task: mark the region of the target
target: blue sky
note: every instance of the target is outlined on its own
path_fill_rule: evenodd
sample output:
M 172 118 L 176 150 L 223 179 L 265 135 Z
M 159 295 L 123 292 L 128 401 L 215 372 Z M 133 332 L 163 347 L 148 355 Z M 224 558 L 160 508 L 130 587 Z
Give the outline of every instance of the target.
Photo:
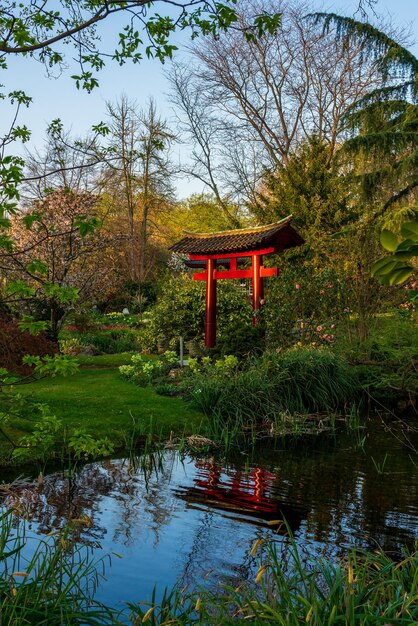
M 41 146 L 46 125 L 50 120 L 60 117 L 67 128 L 72 128 L 74 135 L 84 135 L 93 124 L 105 118 L 105 101 L 114 100 L 123 92 L 130 98 L 137 100 L 140 106 L 145 106 L 150 96 L 155 98 L 160 113 L 169 119 L 172 115 L 171 106 L 167 98 L 168 85 L 164 75 L 164 67 L 157 61 L 144 59 L 139 65 L 127 64 L 121 67 L 111 62 L 100 75 L 100 87 L 89 94 L 77 90 L 70 76 L 74 71 L 67 71 L 58 78 L 48 78 L 42 65 L 31 60 L 21 58 L 10 61 L 6 76 L 1 76 L 1 82 L 5 84 L 8 92 L 14 89 L 23 89 L 35 100 L 30 108 L 21 115 L 20 122 L 27 124 L 32 131 L 31 145 Z M 418 55 L 418 8 L 417 0 L 378 0 L 375 11 L 384 16 L 390 16 L 395 25 L 408 30 L 411 36 L 411 49 Z M 323 2 L 322 6 L 324 10 L 351 15 L 358 4 L 358 0 L 335 0 L 335 2 Z M 181 196 L 201 189 L 197 183 L 187 183 L 183 181 L 178 189 Z M 7 112 L 4 105 L 0 109 L 1 122 L 0 134 L 7 118 Z M 177 38 L 179 47 L 186 45 L 189 40 L 184 33 Z M 105 27 L 103 40 L 115 30 L 115 26 L 110 24 Z

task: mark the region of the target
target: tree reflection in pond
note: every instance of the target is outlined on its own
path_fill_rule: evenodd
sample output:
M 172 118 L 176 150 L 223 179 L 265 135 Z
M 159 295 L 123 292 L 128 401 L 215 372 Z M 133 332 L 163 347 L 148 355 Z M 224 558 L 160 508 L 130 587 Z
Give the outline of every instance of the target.
M 374 549 L 378 547 L 399 554 L 405 544 L 411 546 L 418 534 L 418 463 L 411 450 L 398 438 L 371 423 L 364 449 L 358 446 L 354 436 L 347 434 L 304 440 L 290 446 L 281 442 L 260 448 L 244 466 L 241 454 L 238 463 L 232 459 L 183 457 L 175 451 L 167 451 L 161 457 L 161 464 L 145 463 L 139 467 L 128 460 L 112 460 L 89 464 L 70 475 L 61 472 L 46 476 L 40 485 L 36 480 L 18 484 L 0 492 L 2 505 L 27 515 L 31 522 L 33 531 L 44 534 L 64 526 L 67 520 L 75 520 L 76 538 L 95 547 L 97 557 L 115 551 L 124 558 L 114 561 L 99 589 L 99 599 L 110 602 L 147 600 L 155 583 L 162 588 L 182 577 L 189 583 L 203 582 L 206 571 L 214 570 L 214 577 L 234 583 L 254 573 L 255 561 L 250 555 L 251 546 L 257 538 L 268 535 L 285 546 L 284 526 L 268 524 L 285 517 L 299 546 L 309 555 L 339 556 L 344 554 L 349 544 Z M 384 473 L 378 474 L 374 461 L 382 459 L 388 455 Z

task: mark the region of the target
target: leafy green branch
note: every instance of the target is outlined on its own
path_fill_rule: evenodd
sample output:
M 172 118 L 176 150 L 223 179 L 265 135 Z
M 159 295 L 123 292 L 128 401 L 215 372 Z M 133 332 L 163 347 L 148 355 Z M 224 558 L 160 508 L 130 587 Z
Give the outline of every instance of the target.
M 388 230 L 383 230 L 380 239 L 382 245 L 390 254 L 380 259 L 373 264 L 372 269 L 372 275 L 377 277 L 382 285 L 395 285 L 404 283 L 406 281 L 418 271 L 418 265 L 416 261 L 418 254 L 418 217 L 414 220 L 401 225 L 401 234 L 404 239 L 401 242 L 394 233 Z
M 63 66 L 65 61 L 62 44 L 71 43 L 77 52 L 77 59 L 81 72 L 72 76 L 78 87 L 90 91 L 99 85 L 95 74 L 102 69 L 106 59 L 114 60 L 122 66 L 128 59 L 137 64 L 144 56 L 157 58 L 163 63 L 177 48 L 170 40 L 175 31 L 189 29 L 193 37 L 210 34 L 215 35 L 237 25 L 238 20 L 236 8 L 237 0 L 218 2 L 210 0 L 130 0 L 123 2 L 105 2 L 72 0 L 58 3 L 58 9 L 48 9 L 45 2 L 41 6 L 12 3 L 8 11 L 0 11 L 0 63 L 6 68 L 6 57 L 14 55 L 32 56 L 43 62 L 48 67 Z M 120 31 L 117 46 L 112 52 L 99 49 L 100 33 L 97 28 L 101 22 L 108 21 L 120 14 L 126 17 L 127 22 Z M 259 37 L 265 32 L 273 32 L 279 24 L 279 15 L 260 12 L 253 20 L 253 29 Z M 171 6 L 164 16 L 156 11 L 159 5 Z

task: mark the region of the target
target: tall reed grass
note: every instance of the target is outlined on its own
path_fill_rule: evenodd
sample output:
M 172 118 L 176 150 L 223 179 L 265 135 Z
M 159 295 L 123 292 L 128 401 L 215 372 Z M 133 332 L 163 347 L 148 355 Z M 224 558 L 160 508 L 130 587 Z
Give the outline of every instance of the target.
M 21 626 L 29 624 L 43 626 L 69 626 L 82 625 L 101 626 L 114 623 L 115 616 L 110 609 L 94 601 L 94 594 L 99 578 L 99 563 L 93 562 L 85 547 L 75 544 L 72 539 L 71 527 L 42 539 L 29 537 L 26 521 L 15 515 L 13 511 L 3 511 L 0 515 L 0 624 L 6 626 Z
M 223 585 L 221 589 L 189 592 L 179 587 L 164 594 L 163 600 L 157 604 L 154 599 L 147 605 L 130 605 L 132 616 L 138 623 L 147 622 L 150 626 L 175 625 L 181 626 L 202 625 L 228 626 L 239 623 L 263 626 L 270 624 L 277 626 L 328 626 L 336 625 L 353 626 L 378 626 L 413 625 L 418 623 L 418 554 L 405 554 L 402 561 L 397 562 L 382 553 L 365 553 L 352 550 L 345 561 L 335 564 L 323 559 L 304 565 L 295 542 L 291 538 L 285 559 L 278 553 L 274 543 L 268 544 L 254 581 L 234 587 Z M 252 551 L 258 549 L 259 539 Z
M 195 376 L 190 396 L 200 409 L 210 418 L 237 424 L 276 422 L 283 414 L 292 415 L 305 415 L 309 413 L 341 411 L 354 400 L 359 390 L 354 375 L 344 360 L 338 355 L 323 349 L 292 349 L 281 353 L 269 352 L 249 361 L 244 368 L 224 377 L 216 373 Z
M 110 624 L 117 626 L 147 624 L 151 626 L 228 626 L 239 623 L 261 626 L 272 623 L 276 626 L 334 626 L 384 626 L 413 625 L 418 623 L 418 552 L 403 555 L 402 560 L 396 561 L 381 552 L 369 553 L 352 550 L 345 559 L 334 564 L 324 559 L 306 561 L 301 555 L 292 536 L 279 553 L 275 543 L 258 540 L 251 553 L 252 558 L 260 550 L 258 570 L 253 580 L 244 582 L 237 587 L 220 585 L 190 589 L 178 584 L 166 591 L 159 601 L 155 589 L 149 602 L 129 603 L 120 611 L 94 601 L 94 594 L 103 562 L 93 562 L 85 550 L 73 542 L 71 527 L 43 539 L 34 539 L 34 549 L 30 549 L 26 523 L 9 511 L 0 514 L 0 624 L 6 626 L 104 626 Z

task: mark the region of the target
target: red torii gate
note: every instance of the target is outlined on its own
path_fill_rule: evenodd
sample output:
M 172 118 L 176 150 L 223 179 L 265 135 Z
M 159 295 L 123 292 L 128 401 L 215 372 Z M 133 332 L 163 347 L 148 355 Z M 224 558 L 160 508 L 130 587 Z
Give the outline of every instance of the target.
M 252 303 L 254 312 L 260 309 L 263 298 L 263 277 L 279 275 L 279 268 L 265 268 L 262 264 L 264 255 L 281 252 L 285 249 L 303 244 L 304 240 L 291 225 L 292 215 L 279 222 L 263 226 L 210 233 L 194 233 L 185 231 L 185 237 L 171 247 L 172 252 L 187 253 L 190 260 L 185 264 L 194 269 L 205 268 L 204 272 L 196 272 L 193 276 L 193 280 L 206 280 L 206 288 L 205 343 L 206 347 L 213 347 L 216 342 L 216 281 L 220 279 L 235 279 L 252 278 Z M 250 269 L 238 269 L 238 265 L 245 261 L 247 257 L 251 257 L 252 264 Z M 216 269 L 223 265 L 223 270 Z M 256 324 L 255 316 L 252 323 Z

